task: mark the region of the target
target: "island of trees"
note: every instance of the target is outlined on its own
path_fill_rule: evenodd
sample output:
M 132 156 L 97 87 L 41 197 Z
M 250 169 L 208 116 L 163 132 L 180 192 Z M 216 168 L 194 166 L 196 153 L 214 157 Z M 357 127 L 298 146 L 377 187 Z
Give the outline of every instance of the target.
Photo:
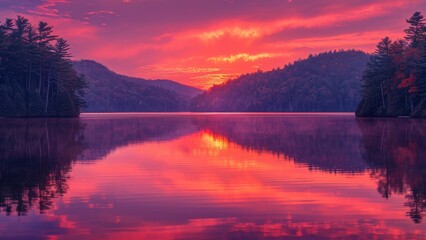
M 19 16 L 15 19 L 6 19 L 0 26 L 0 116 L 13 117 L 74 117 L 79 115 L 81 109 L 85 104 L 83 99 L 85 84 L 84 78 L 73 69 L 69 52 L 70 46 L 67 41 L 53 34 L 53 28 L 45 22 L 40 22 L 35 27 L 26 18 Z
M 356 115 L 362 117 L 395 117 L 399 116 L 426 117 L 426 27 L 424 17 L 420 12 L 416 12 L 407 22 L 409 25 L 405 31 L 406 35 L 404 40 L 399 40 L 393 41 L 387 37 L 383 38 L 378 44 L 375 53 L 371 56 L 361 81 L 361 92 L 362 100 L 356 110 Z

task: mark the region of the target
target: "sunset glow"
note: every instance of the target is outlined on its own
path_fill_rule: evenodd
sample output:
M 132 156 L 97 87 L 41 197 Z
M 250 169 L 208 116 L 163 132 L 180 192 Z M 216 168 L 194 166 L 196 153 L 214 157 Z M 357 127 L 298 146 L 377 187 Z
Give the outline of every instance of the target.
M 271 154 L 244 150 L 238 145 L 221 136 L 213 134 L 210 130 L 196 133 L 167 142 L 157 142 L 130 145 L 112 152 L 94 166 L 90 165 L 75 165 L 70 190 L 58 203 L 61 209 L 56 210 L 57 216 L 52 215 L 50 221 L 58 221 L 62 228 L 71 230 L 75 236 L 91 232 L 102 224 L 107 224 L 113 229 L 122 226 L 132 232 L 112 231 L 101 236 L 106 239 L 140 238 L 161 239 L 178 239 L 197 236 L 201 239 L 208 239 L 207 233 L 213 229 L 226 229 L 231 232 L 259 233 L 264 237 L 281 237 L 299 235 L 294 231 L 301 231 L 299 236 L 326 234 L 330 229 L 334 229 L 334 236 L 381 234 L 386 233 L 390 239 L 397 239 L 404 236 L 416 236 L 425 232 L 405 224 L 406 230 L 395 224 L 406 221 L 403 196 L 395 196 L 387 201 L 373 201 L 367 197 L 376 194 L 376 183 L 371 180 L 371 173 L 367 172 L 359 174 L 334 174 L 310 170 L 305 166 L 297 166 L 289 156 L 278 157 Z M 156 204 L 145 200 L 133 203 L 135 196 L 141 196 L 145 199 L 156 198 L 167 206 L 172 206 L 177 209 L 200 205 L 208 212 L 210 207 L 220 212 L 238 212 L 242 218 L 231 217 L 219 218 L 197 218 L 198 214 L 195 210 L 190 212 L 191 219 L 183 222 L 178 214 L 167 221 L 155 221 L 156 215 L 169 214 Z M 71 210 L 78 206 L 82 206 L 91 212 L 91 216 L 76 217 Z M 118 195 L 129 196 L 130 207 L 117 202 Z M 389 219 L 372 226 L 362 220 L 366 218 L 371 219 Z M 324 221 L 315 223 L 311 217 L 312 212 L 324 218 Z M 156 211 L 149 213 L 144 205 L 144 201 L 148 204 L 154 204 Z M 262 216 L 266 214 L 269 218 L 255 221 L 251 220 L 255 214 Z M 133 213 L 138 213 L 143 219 L 132 217 Z M 60 213 L 71 214 L 70 219 Z
M 0 2 L 0 17 L 15 17 L 18 13 L 34 21 L 41 20 L 46 21 L 55 26 L 55 32 L 69 40 L 75 59 L 91 59 L 101 62 L 118 73 L 152 79 L 165 78 L 206 89 L 213 84 L 217 84 L 244 73 L 281 67 L 288 63 L 313 53 L 337 49 L 357 49 L 372 52 L 377 42 L 385 35 L 395 39 L 403 37 L 404 22 L 414 11 L 425 9 L 426 3 L 421 0 L 404 1 L 394 0 L 382 0 L 370 1 L 362 0 L 347 2 L 329 0 L 325 1 L 301 0 L 251 0 L 247 1 L 235 0 L 204 1 L 192 0 L 153 0 L 149 1 L 143 0 L 46 0 L 24 1 L 5 0 Z
M 50 119 L 4 120 L 0 133 L 8 138 L 7 146 L 18 146 L 17 141 L 23 138 L 31 140 L 21 145 L 30 147 L 27 151 L 13 150 L 2 153 L 2 159 L 9 159 L 12 155 L 16 161 L 5 161 L 9 166 L 1 166 L 0 196 L 4 196 L 0 208 L 0 233 L 3 238 L 42 239 L 267 239 L 275 238 L 326 239 L 344 238 L 375 239 L 423 239 L 426 233 L 424 226 L 424 193 L 425 171 L 423 158 L 426 148 L 421 141 L 426 128 L 422 120 L 406 121 L 402 119 L 354 119 L 351 114 L 263 114 L 259 113 L 207 114 L 173 114 L 167 113 L 99 114 L 83 114 L 81 119 Z M 23 181 L 17 178 L 25 174 Z M 3 140 L 0 149 L 5 149 Z M 393 138 L 405 134 L 404 138 Z

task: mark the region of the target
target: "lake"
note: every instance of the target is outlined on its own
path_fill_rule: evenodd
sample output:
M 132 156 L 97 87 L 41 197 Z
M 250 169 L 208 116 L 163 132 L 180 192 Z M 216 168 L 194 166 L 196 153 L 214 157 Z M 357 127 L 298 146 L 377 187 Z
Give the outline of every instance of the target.
M 0 119 L 0 239 L 280 239 L 284 238 L 315 239 L 402 239 L 426 239 L 426 121 L 410 119 L 357 119 L 351 114 L 213 114 L 82 114 L 81 119 Z

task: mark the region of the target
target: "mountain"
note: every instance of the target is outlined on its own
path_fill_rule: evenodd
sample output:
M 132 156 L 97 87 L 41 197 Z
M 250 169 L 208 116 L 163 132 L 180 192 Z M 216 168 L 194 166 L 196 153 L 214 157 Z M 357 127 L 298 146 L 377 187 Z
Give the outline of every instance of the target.
M 139 82 L 140 80 L 145 81 L 145 84 L 149 85 L 163 88 L 172 91 L 176 92 L 182 95 L 187 97 L 192 98 L 202 93 L 202 90 L 201 90 L 197 88 L 175 82 L 171 80 L 160 79 L 154 80 L 147 80 L 138 78 L 126 77 L 129 81 Z
M 370 56 L 362 51 L 353 50 L 326 52 L 297 61 L 284 67 L 265 72 L 259 71 L 255 73 L 242 75 L 238 78 L 213 87 L 193 99 L 191 106 L 191 111 L 221 111 L 230 112 L 234 111 L 247 112 L 276 112 L 280 111 L 297 112 L 353 112 L 360 99 L 359 92 L 360 79 Z
M 190 99 L 203 91 L 196 88 L 188 86 L 168 80 L 148 80 L 140 78 L 129 77 L 117 74 L 101 64 L 91 60 L 82 60 L 73 62 L 73 66 L 79 74 L 83 74 L 88 84 L 86 91 L 85 99 L 87 106 L 86 112 L 134 112 L 138 111 L 143 112 L 150 111 L 154 112 L 173 111 L 188 111 Z

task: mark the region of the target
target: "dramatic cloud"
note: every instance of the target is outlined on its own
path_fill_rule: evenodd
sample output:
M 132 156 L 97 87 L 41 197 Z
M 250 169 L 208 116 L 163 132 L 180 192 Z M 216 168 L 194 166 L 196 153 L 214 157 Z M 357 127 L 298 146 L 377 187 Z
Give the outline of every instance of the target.
M 68 39 L 72 45 L 72 52 L 76 59 L 93 59 L 105 64 L 116 72 L 134 76 L 149 78 L 171 78 L 186 84 L 205 88 L 247 72 L 272 69 L 313 53 L 337 49 L 358 49 L 370 52 L 374 50 L 375 44 L 383 37 L 401 38 L 406 25 L 404 20 L 416 11 L 426 10 L 426 1 L 422 0 L 403 1 L 397 0 L 356 0 L 352 1 L 328 0 L 202 0 L 90 0 L 1 0 L 0 5 L 0 14 L 2 18 L 24 15 L 34 21 L 44 20 L 55 26 L 56 33 Z
M 260 59 L 266 58 L 270 58 L 280 56 L 283 54 L 265 53 L 264 53 L 252 55 L 245 53 L 236 54 L 236 55 L 217 57 L 212 57 L 207 59 L 216 63 L 221 62 L 229 63 L 233 63 L 240 60 L 246 62 L 252 62 L 256 61 Z

